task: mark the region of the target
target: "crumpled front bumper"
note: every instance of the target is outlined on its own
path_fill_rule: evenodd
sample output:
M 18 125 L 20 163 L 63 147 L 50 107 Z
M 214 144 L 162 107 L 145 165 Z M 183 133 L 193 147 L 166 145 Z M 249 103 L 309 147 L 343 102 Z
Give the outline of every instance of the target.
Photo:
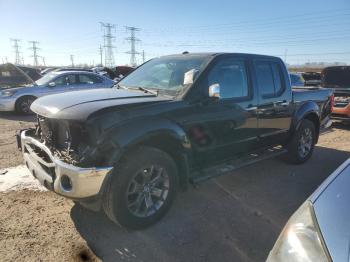
M 101 167 L 83 168 L 68 164 L 60 160 L 54 156 L 49 148 L 39 141 L 27 134 L 34 131 L 29 129 L 30 130 L 22 130 L 17 138 L 18 144 L 22 151 L 23 157 L 26 165 L 35 178 L 39 180 L 42 185 L 60 195 L 77 200 L 92 197 L 98 195 L 101 189 L 104 180 L 107 175 L 112 169 L 112 167 Z

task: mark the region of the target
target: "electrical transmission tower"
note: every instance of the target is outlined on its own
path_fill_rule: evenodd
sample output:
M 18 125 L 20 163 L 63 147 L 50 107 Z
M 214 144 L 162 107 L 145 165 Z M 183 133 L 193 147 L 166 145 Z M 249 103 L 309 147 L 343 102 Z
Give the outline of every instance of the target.
M 22 60 L 20 56 L 20 47 L 19 42 L 20 44 L 20 39 L 9 39 L 13 42 L 13 46 L 15 54 L 15 64 L 22 64 Z
M 39 65 L 38 60 L 39 55 L 38 54 L 38 50 L 39 50 L 41 49 L 36 46 L 40 43 L 37 41 L 29 41 L 29 43 L 33 46 L 30 48 L 29 49 L 33 51 L 33 55 L 32 56 L 34 60 L 34 66 L 38 66 Z
M 136 42 L 142 41 L 141 40 L 135 37 L 135 35 L 136 31 L 140 31 L 140 28 L 132 27 L 125 26 L 126 30 L 130 31 L 130 37 L 124 39 L 128 41 L 129 41 L 131 45 L 131 49 L 125 53 L 132 55 L 130 57 L 130 64 L 131 66 L 135 66 L 137 65 L 136 60 L 136 55 L 140 53 L 136 51 L 136 47 L 135 46 Z
M 100 45 L 99 49 L 100 61 L 100 65 L 103 66 L 103 49 L 101 45 Z
M 145 52 L 146 51 L 142 50 L 142 60 L 144 64 L 145 62 Z
M 104 39 L 105 57 L 105 66 L 108 67 L 112 67 L 116 64 L 115 63 L 113 51 L 113 47 L 114 49 L 116 47 L 112 44 L 115 39 L 114 33 L 115 33 L 116 26 L 113 24 L 108 23 L 104 23 L 100 22 L 101 25 L 104 31 L 104 36 L 103 34 Z

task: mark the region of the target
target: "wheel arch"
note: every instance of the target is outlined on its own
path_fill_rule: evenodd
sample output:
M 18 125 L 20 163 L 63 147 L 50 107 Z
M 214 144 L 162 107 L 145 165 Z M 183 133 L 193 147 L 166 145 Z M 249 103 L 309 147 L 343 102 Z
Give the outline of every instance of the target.
M 315 143 L 319 142 L 318 141 L 320 130 L 320 113 L 319 115 L 320 110 L 318 105 L 314 102 L 313 101 L 309 101 L 305 103 L 297 110 L 297 111 L 294 118 L 295 119 L 294 126 L 294 132 L 299 129 L 302 120 L 306 119 L 310 121 L 314 124 L 315 128 L 316 135 L 316 139 Z
M 139 121 L 132 121 L 132 123 L 119 127 L 115 127 L 115 131 L 111 130 L 108 141 L 111 141 L 117 148 L 117 154 L 106 154 L 109 155 L 108 163 L 117 166 L 123 158 L 132 155 L 133 151 L 142 146 L 154 147 L 167 153 L 174 161 L 178 168 L 180 187 L 185 190 L 188 181 L 189 169 L 189 162 L 191 158 L 191 145 L 184 130 L 176 124 L 166 119 L 158 119 L 155 121 L 150 121 L 150 119 Z

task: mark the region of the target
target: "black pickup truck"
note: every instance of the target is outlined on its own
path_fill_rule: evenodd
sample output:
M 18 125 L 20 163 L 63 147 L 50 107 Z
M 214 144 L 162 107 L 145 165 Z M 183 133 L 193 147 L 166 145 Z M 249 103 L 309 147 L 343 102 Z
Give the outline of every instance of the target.
M 292 92 L 289 76 L 284 64 L 279 58 L 267 56 L 246 54 L 214 53 L 196 54 L 185 54 L 165 56 L 148 61 L 122 80 L 113 89 L 78 91 L 43 97 L 36 100 L 30 108 L 38 115 L 38 122 L 35 128 L 20 131 L 18 140 L 26 165 L 35 177 L 50 190 L 74 200 L 91 209 L 102 210 L 114 221 L 126 227 L 137 228 L 148 226 L 161 218 L 169 208 L 179 188 L 184 189 L 189 182 L 194 183 L 285 152 L 292 163 L 302 163 L 309 159 L 318 140 L 320 129 L 328 122 L 332 107 L 332 91 L 325 89 L 299 89 Z

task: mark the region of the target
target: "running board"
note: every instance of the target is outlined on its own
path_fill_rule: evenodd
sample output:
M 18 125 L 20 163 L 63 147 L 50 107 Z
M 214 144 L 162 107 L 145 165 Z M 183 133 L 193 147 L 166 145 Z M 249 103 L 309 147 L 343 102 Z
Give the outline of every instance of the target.
M 253 164 L 264 160 L 276 157 L 283 154 L 287 152 L 287 150 L 280 146 L 276 147 L 270 148 L 251 153 L 246 156 L 229 161 L 223 164 L 218 165 L 204 169 L 197 175 L 191 178 L 190 182 L 194 185 L 207 180 L 213 178 L 235 171 L 239 169 Z

